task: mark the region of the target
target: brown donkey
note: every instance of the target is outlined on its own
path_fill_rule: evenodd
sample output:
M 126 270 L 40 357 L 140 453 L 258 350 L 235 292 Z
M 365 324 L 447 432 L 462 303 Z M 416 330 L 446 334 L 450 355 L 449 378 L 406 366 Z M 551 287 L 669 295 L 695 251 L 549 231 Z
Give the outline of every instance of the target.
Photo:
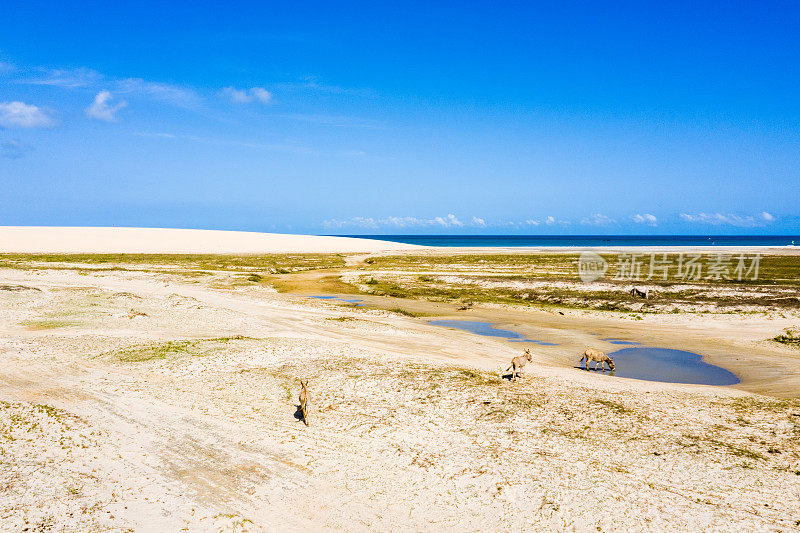
M 513 369 L 512 376 L 511 380 L 516 380 L 518 373 L 520 377 L 524 377 L 523 375 L 524 367 L 526 363 L 532 361 L 532 356 L 529 349 L 525 349 L 523 356 L 517 356 L 513 358 L 511 362 L 511 366 L 505 371 L 507 372 Z
M 310 409 L 310 394 L 307 388 L 308 380 L 301 380 L 301 390 L 299 396 L 300 407 L 303 418 L 303 421 L 307 427 L 309 425 L 308 418 L 309 413 Z

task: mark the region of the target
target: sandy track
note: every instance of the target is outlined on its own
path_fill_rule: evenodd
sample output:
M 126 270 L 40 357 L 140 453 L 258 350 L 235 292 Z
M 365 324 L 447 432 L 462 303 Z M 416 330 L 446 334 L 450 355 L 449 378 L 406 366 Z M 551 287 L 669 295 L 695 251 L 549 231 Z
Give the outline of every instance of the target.
M 495 369 L 518 350 L 506 343 L 440 328 L 384 312 L 350 309 L 275 294 L 263 289 L 222 290 L 134 273 L 2 272 L 2 281 L 37 288 L 0 294 L 0 399 L 7 402 L 0 410 L 3 486 L 0 491 L 0 518 L 12 527 L 159 530 L 242 530 L 281 529 L 410 530 L 635 529 L 728 530 L 733 522 L 743 529 L 784 530 L 798 527 L 800 500 L 800 403 L 751 396 L 731 389 L 651 384 L 603 377 L 556 366 L 534 366 L 523 383 L 500 382 L 494 374 L 462 368 Z M 310 377 L 314 404 L 308 429 L 295 417 L 298 376 Z M 128 319 L 130 309 L 147 314 Z

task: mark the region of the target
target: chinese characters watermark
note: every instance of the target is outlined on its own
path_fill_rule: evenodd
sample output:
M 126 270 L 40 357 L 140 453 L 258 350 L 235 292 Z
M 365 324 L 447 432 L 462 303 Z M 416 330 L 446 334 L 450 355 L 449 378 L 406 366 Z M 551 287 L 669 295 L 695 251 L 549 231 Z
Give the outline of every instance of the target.
M 611 279 L 617 281 L 666 281 L 670 280 L 683 281 L 717 281 L 726 280 L 733 281 L 758 280 L 761 254 L 744 254 L 716 253 L 712 254 L 690 253 L 669 254 L 665 253 L 624 253 L 616 255 L 615 262 L 611 263 L 595 252 L 582 252 L 578 261 L 578 275 L 585 284 L 600 279 L 608 273 Z

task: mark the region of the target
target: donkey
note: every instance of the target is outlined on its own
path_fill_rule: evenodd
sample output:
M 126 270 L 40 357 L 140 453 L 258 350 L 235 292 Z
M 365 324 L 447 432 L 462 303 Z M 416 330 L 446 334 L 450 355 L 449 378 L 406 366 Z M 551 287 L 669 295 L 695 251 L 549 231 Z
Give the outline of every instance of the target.
M 526 363 L 532 361 L 532 357 L 531 353 L 529 349 L 525 349 L 523 356 L 517 356 L 513 358 L 511 362 L 511 366 L 506 369 L 506 372 L 513 369 L 512 376 L 511 380 L 516 380 L 518 373 L 520 377 L 524 377 L 524 367 Z
M 590 370 L 588 365 L 589 361 L 595 361 L 594 370 L 597 370 L 597 364 L 600 363 L 600 369 L 604 371 L 604 363 L 607 363 L 610 371 L 614 371 L 615 366 L 612 358 L 600 350 L 593 348 L 588 348 L 584 353 L 578 364 L 579 364 L 585 360 L 585 364 L 586 370 Z
M 639 290 L 638 288 L 634 287 L 629 291 L 632 296 L 647 299 L 648 297 L 648 291 L 646 290 Z
M 309 426 L 308 417 L 310 409 L 310 394 L 307 388 L 308 380 L 301 380 L 301 390 L 299 396 L 300 407 L 304 422 L 306 426 Z

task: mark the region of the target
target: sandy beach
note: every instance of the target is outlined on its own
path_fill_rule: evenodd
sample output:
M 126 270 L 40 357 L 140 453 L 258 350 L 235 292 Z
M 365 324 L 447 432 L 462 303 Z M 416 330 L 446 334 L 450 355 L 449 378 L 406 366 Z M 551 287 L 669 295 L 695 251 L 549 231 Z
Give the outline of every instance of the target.
M 0 268 L 0 451 L 0 519 L 7 530 L 286 530 L 557 531 L 736 530 L 782 531 L 800 529 L 800 350 L 768 340 L 799 321 L 796 309 L 744 314 L 645 314 L 631 321 L 630 313 L 478 303 L 465 312 L 454 303 L 358 294 L 359 304 L 311 298 L 355 267 L 392 249 L 391 243 L 274 236 L 268 251 L 323 253 L 343 243 L 341 264 L 307 266 L 275 277 L 305 284 L 306 290 L 278 292 L 270 279 L 229 266 L 202 266 L 204 275 L 155 262 L 128 266 L 119 258 L 41 261 L 16 258 Z M 728 387 L 663 383 L 621 378 L 575 368 L 585 346 L 615 349 L 604 337 L 634 338 L 645 344 L 690 350 L 736 373 L 742 383 Z M 536 347 L 523 379 L 513 382 L 501 377 L 511 358 L 523 352 L 517 343 L 427 324 L 431 318 L 482 320 L 558 344 Z M 51 248 L 63 235 L 51 235 L 27 246 L 39 253 L 146 251 L 144 238 L 127 247 L 68 243 Z M 300 378 L 309 379 L 313 404 L 306 428 L 297 409 Z M 3 252 L 20 251 L 9 237 L 0 237 Z

